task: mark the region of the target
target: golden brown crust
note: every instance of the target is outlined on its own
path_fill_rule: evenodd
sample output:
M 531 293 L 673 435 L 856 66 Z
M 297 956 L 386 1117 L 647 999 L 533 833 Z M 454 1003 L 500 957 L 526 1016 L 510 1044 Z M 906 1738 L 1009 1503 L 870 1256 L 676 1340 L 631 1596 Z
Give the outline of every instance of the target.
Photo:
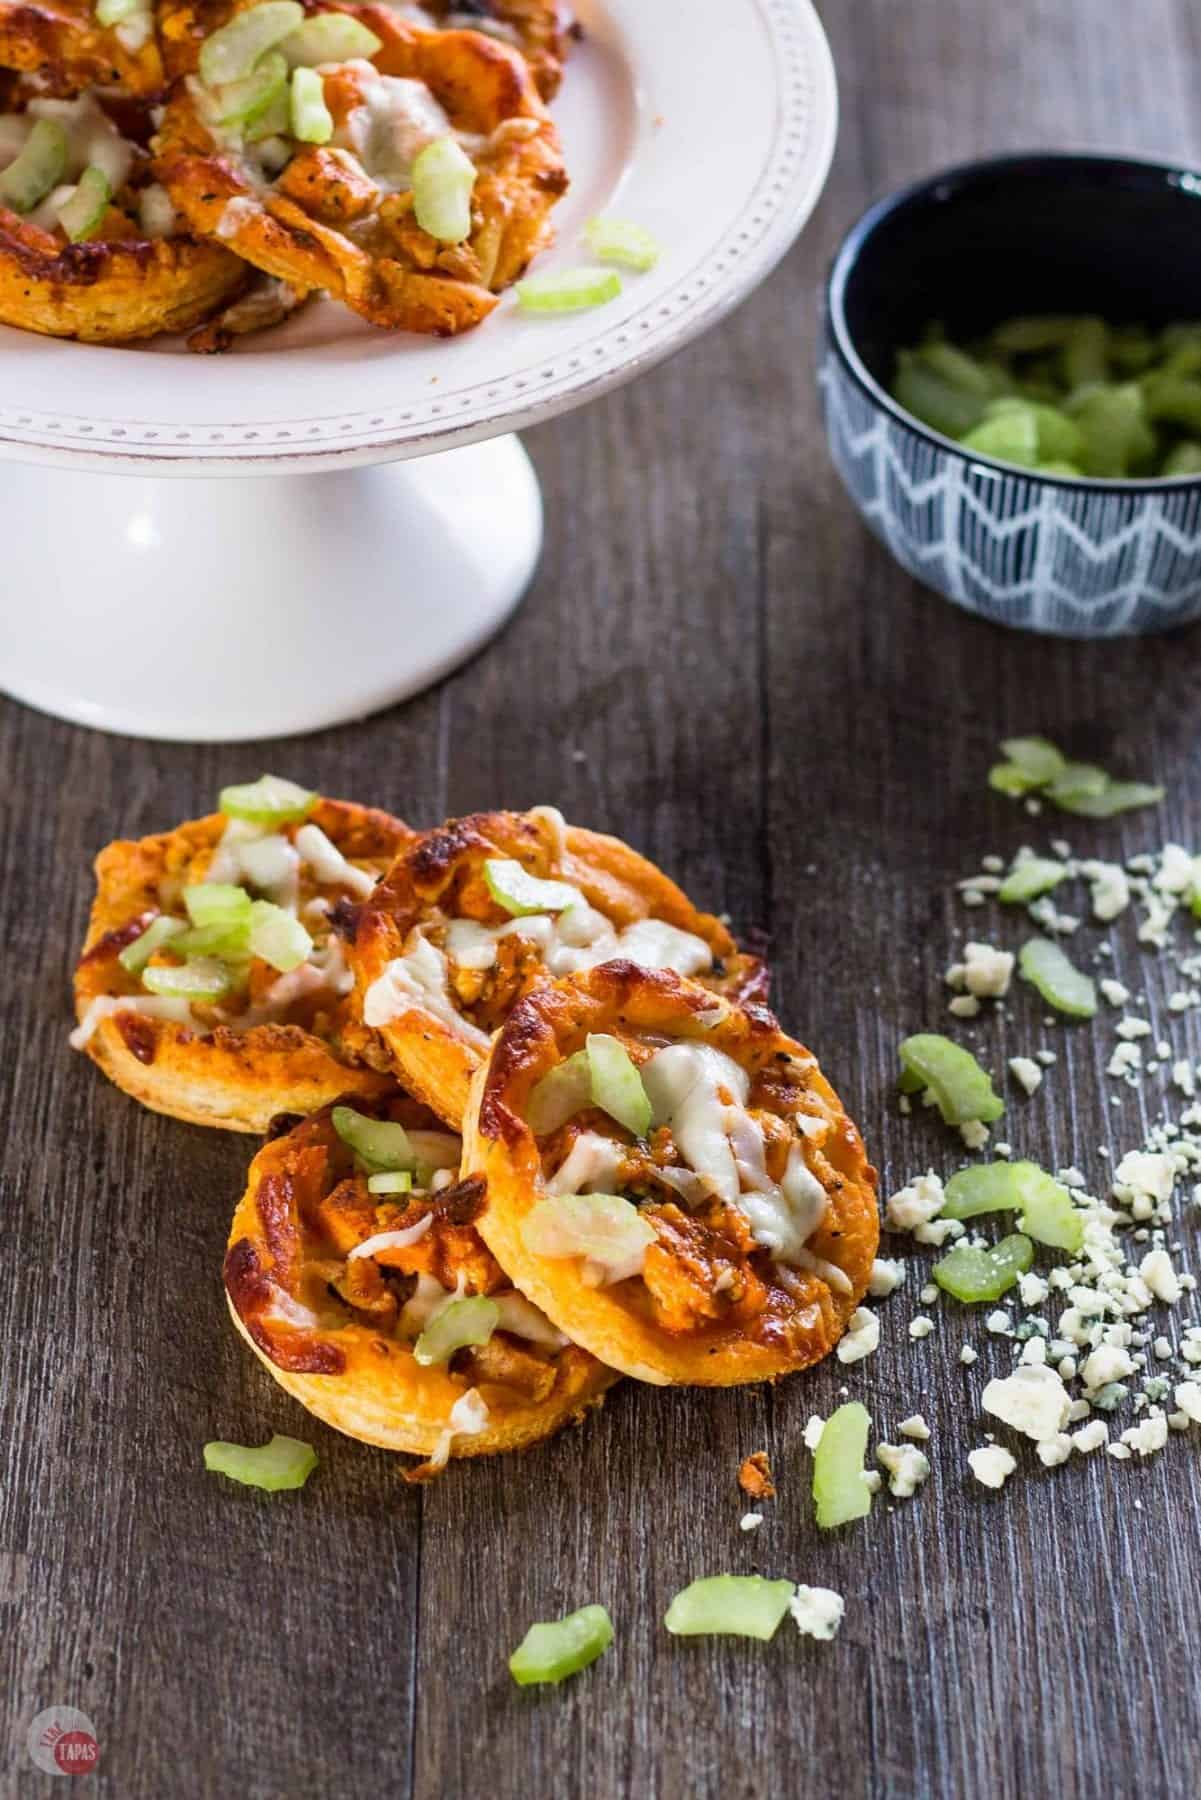
M 389 1283 L 405 1286 L 405 1269 L 429 1267 L 431 1255 L 450 1259 L 435 1264 L 444 1283 L 455 1265 L 468 1274 L 468 1292 L 496 1292 L 508 1285 L 468 1222 L 477 1201 L 469 1190 L 465 1209 L 452 1188 L 433 1198 L 436 1222 L 410 1253 L 392 1252 L 396 1264 L 382 1270 L 371 1258 L 344 1267 L 371 1272 L 359 1307 L 346 1303 L 331 1286 L 347 1250 L 331 1236 L 331 1218 L 370 1204 L 362 1178 L 353 1177 L 353 1157 L 336 1136 L 326 1110 L 261 1149 L 251 1166 L 247 1190 L 234 1215 L 225 1262 L 227 1296 L 234 1322 L 276 1381 L 318 1417 L 348 1435 L 387 1449 L 433 1457 L 443 1443 L 453 1408 L 473 1386 L 488 1408 L 487 1428 L 475 1435 L 455 1435 L 449 1446 L 451 1457 L 487 1455 L 535 1444 L 595 1406 L 619 1377 L 574 1345 L 538 1353 L 501 1331 L 481 1351 L 460 1352 L 450 1365 L 419 1366 L 408 1342 L 396 1337 L 396 1294 Z M 414 1128 L 438 1123 L 422 1107 L 393 1090 L 394 1098 L 358 1107 Z M 423 1196 L 414 1211 L 429 1210 L 431 1196 Z M 532 1386 L 526 1378 L 530 1369 L 544 1378 Z
M 96 343 L 126 342 L 193 328 L 234 297 L 246 283 L 246 266 L 221 246 L 186 237 L 150 240 L 135 236 L 109 235 L 127 226 L 126 216 L 113 207 L 98 237 L 73 245 L 0 207 L 0 323 L 43 334 Z
M 783 1034 L 769 1013 L 755 1006 L 715 1008 L 711 993 L 669 974 L 613 963 L 537 989 L 516 1005 L 474 1081 L 464 1128 L 464 1171 L 487 1181 L 488 1205 L 478 1227 L 493 1253 L 520 1289 L 570 1337 L 625 1373 L 651 1382 L 726 1385 L 775 1377 L 818 1361 L 832 1349 L 866 1290 L 879 1234 L 874 1175 L 858 1132 L 809 1052 Z M 543 1149 L 524 1120 L 532 1087 L 594 1032 L 618 1035 L 637 1060 L 674 1041 L 702 1042 L 733 1060 L 749 1076 L 752 1114 L 769 1122 L 805 1119 L 794 1140 L 827 1196 L 825 1216 L 807 1240 L 805 1264 L 783 1265 L 758 1246 L 734 1208 L 693 1210 L 657 1199 L 653 1182 L 641 1213 L 656 1230 L 643 1277 L 595 1288 L 582 1281 L 579 1259 L 537 1256 L 526 1246 L 522 1224 L 545 1192 Z M 608 1134 L 632 1145 L 629 1135 L 594 1112 Z M 648 1147 L 631 1147 L 631 1158 L 649 1167 Z
M 203 1036 L 176 1022 L 129 1013 L 103 1018 L 84 1048 L 116 1085 L 151 1109 L 191 1122 L 247 1132 L 263 1132 L 277 1114 L 308 1114 L 345 1092 L 370 1097 L 388 1092 L 392 1084 L 382 1075 L 356 1065 L 341 1032 L 347 1019 L 345 1001 L 337 1001 L 301 1023 L 261 1024 L 242 1031 L 220 1026 Z M 74 984 L 76 1016 L 82 1022 L 94 1000 L 140 993 L 141 983 L 122 969 L 117 956 L 163 908 L 164 886 L 181 889 L 185 880 L 198 879 L 227 822 L 218 813 L 144 839 L 111 843 L 96 859 L 97 891 Z M 401 821 L 374 809 L 322 798 L 310 817 L 351 861 L 381 871 L 412 834 Z
M 164 75 L 157 43 L 153 36 L 136 52 L 125 50 L 115 29 L 99 27 L 91 0 L 0 0 L 0 67 L 38 76 L 40 91 L 70 97 L 86 88 L 118 86 L 131 94 L 152 95 L 163 89 Z
M 406 24 L 384 6 L 324 8 L 353 13 L 381 38 L 383 47 L 373 60 L 380 74 L 424 81 L 458 130 L 488 140 L 473 157 L 478 171 L 472 203 L 472 234 L 464 244 L 442 245 L 417 226 L 410 193 L 381 194 L 348 149 L 299 154 L 300 171 L 261 193 L 232 156 L 222 153 L 183 82 L 176 87 L 156 141 L 156 173 L 197 236 L 218 237 L 247 262 L 301 289 L 323 289 L 376 326 L 448 337 L 472 328 L 494 309 L 497 293 L 517 280 L 550 236 L 549 211 L 568 186 L 555 128 L 519 53 L 474 31 L 424 31 Z M 325 98 L 337 125 L 359 104 L 355 65 L 347 64 L 325 76 Z M 196 8 L 186 7 L 164 25 L 177 66 L 188 67 L 199 49 Z M 351 174 L 352 200 L 334 174 L 338 163 Z M 211 7 L 200 16 L 211 29 Z
M 560 0 L 418 0 L 426 12 L 440 24 L 450 19 L 485 31 L 493 28 L 516 43 L 528 62 L 543 98 L 549 101 L 558 91 L 572 38 L 579 34 L 571 9 Z
M 366 991 L 404 951 L 413 933 L 434 920 L 464 916 L 496 924 L 510 917 L 490 900 L 479 872 L 485 860 L 496 857 L 519 861 L 534 876 L 570 882 L 619 928 L 653 917 L 705 940 L 722 969 L 702 985 L 734 998 L 762 998 L 767 976 L 760 960 L 743 954 L 722 922 L 697 910 L 685 894 L 651 862 L 618 839 L 573 826 L 561 830 L 550 809 L 521 814 L 506 812 L 472 814 L 420 835 L 403 852 L 361 912 L 349 956 L 356 975 L 354 1006 L 361 1017 Z M 471 1079 L 482 1059 L 482 1046 L 466 1041 L 432 1015 L 413 1011 L 380 1028 L 378 1036 L 399 1079 L 457 1129 L 463 1118 Z M 513 1000 L 548 974 L 534 947 L 510 973 L 509 992 L 498 988 L 490 1000 L 466 1009 L 479 1030 L 489 1033 L 502 1023 Z

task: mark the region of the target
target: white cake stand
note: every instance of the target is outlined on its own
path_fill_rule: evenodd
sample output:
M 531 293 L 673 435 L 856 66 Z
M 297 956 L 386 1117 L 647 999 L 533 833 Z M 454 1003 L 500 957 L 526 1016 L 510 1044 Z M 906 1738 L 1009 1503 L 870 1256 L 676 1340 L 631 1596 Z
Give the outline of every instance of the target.
M 0 620 L 0 687 L 46 712 L 87 725 L 165 740 L 232 741 L 297 733 L 353 719 L 418 692 L 472 654 L 503 622 L 523 594 L 538 560 L 542 526 L 539 486 L 514 430 L 563 412 L 630 379 L 707 330 L 759 284 L 797 236 L 821 193 L 833 151 L 837 113 L 835 78 L 823 32 L 807 0 L 579 0 L 585 35 L 555 106 L 573 186 L 557 213 L 558 243 L 540 269 L 587 261 L 579 232 L 599 212 L 630 218 L 654 232 L 666 252 L 653 273 L 628 276 L 618 302 L 564 319 L 523 318 L 509 296 L 482 329 L 449 343 L 378 334 L 327 302 L 220 358 L 195 357 L 173 343 L 160 350 L 86 348 L 0 328 L 0 520 L 7 570 Z

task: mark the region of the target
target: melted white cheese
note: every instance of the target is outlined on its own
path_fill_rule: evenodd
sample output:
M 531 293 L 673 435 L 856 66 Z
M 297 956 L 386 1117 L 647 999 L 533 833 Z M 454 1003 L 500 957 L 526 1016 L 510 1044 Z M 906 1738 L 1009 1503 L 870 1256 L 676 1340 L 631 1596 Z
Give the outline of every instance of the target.
M 283 835 L 276 833 L 242 844 L 237 851 L 241 877 L 257 889 L 269 895 L 274 903 L 295 914 L 299 896 L 300 853 Z
M 745 1215 L 755 1240 L 780 1261 L 814 1266 L 805 1244 L 821 1224 L 828 1203 L 826 1193 L 806 1163 L 800 1142 L 792 1144 L 783 1178 L 778 1185 L 768 1176 L 764 1135 L 746 1108 L 750 1078 L 733 1060 L 708 1045 L 676 1043 L 656 1053 L 641 1070 L 656 1125 L 669 1125 L 680 1153 L 713 1194 Z
M 620 1170 L 625 1157 L 625 1150 L 614 1140 L 593 1132 L 583 1132 L 576 1139 L 567 1157 L 555 1174 L 545 1184 L 545 1191 L 551 1195 L 575 1195 L 583 1193 L 617 1193 Z
M 428 144 L 454 133 L 450 119 L 423 81 L 382 75 L 368 62 L 357 58 L 342 66 L 356 76 L 361 103 L 351 110 L 333 138 L 336 146 L 353 152 L 368 175 L 385 192 L 404 192 L 412 187 L 412 164 Z
M 78 100 L 36 99 L 30 101 L 26 110 L 31 121 L 41 118 L 50 119 L 61 126 L 67 136 L 67 165 L 64 173 L 67 180 L 76 182 L 90 164 L 102 169 L 114 194 L 128 182 L 136 154 L 135 146 L 123 137 L 93 96 L 86 95 Z
M 236 196 L 227 201 L 215 225 L 215 236 L 224 241 L 231 241 L 253 219 L 262 211 L 260 202 L 250 196 Z
M 458 966 L 480 972 L 494 965 L 500 940 L 511 935 L 533 940 L 551 975 L 558 977 L 590 969 L 610 960 L 625 959 L 647 969 L 669 969 L 685 977 L 707 972 L 712 966 L 712 952 L 702 939 L 660 920 L 649 918 L 632 923 L 619 932 L 607 917 L 589 904 L 579 890 L 573 889 L 576 899 L 562 913 L 522 916 L 490 928 L 469 920 L 455 920 L 447 929 L 445 940 L 446 955 Z
M 544 1313 L 517 1291 L 511 1291 L 491 1295 L 499 1310 L 498 1329 L 548 1348 L 558 1350 L 567 1346 L 569 1339 L 554 1327 Z
M 448 967 L 446 959 L 426 938 L 418 935 L 412 949 L 389 963 L 380 977 L 369 986 L 364 997 L 363 1022 L 372 1027 L 385 1026 L 398 1020 L 411 1011 L 424 1012 L 474 1049 L 485 1050 L 489 1042 L 488 1036 L 463 1015 L 453 1000 L 448 987 Z
M 188 1001 L 183 999 L 161 996 L 143 998 L 133 997 L 101 996 L 91 1001 L 78 1025 L 69 1038 L 70 1047 L 80 1050 L 84 1049 L 103 1020 L 118 1014 L 132 1014 L 179 1023 L 196 1029 Z
M 490 1416 L 488 1407 L 477 1389 L 471 1388 L 464 1393 L 452 1408 L 449 1417 L 450 1427 L 456 1435 L 478 1435 L 486 1429 Z
M 347 1261 L 373 1257 L 380 1252 L 406 1248 L 420 1241 L 427 1233 L 433 1222 L 433 1213 L 428 1213 L 408 1228 L 386 1231 L 375 1234 L 354 1247 L 348 1254 Z
M 294 842 L 296 851 L 312 871 L 318 882 L 344 886 L 361 899 L 370 895 L 375 885 L 375 877 L 369 872 L 358 868 L 349 862 L 318 826 L 308 822 L 296 832 Z

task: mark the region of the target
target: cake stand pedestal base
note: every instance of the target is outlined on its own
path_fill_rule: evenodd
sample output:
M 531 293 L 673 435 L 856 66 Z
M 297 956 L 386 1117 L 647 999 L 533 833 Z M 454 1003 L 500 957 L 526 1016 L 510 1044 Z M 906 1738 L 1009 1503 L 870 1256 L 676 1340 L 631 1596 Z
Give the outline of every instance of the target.
M 330 472 L 241 479 L 113 475 L 6 464 L 0 484 L 0 532 L 7 567 L 0 627 L 0 688 L 44 712 L 93 728 L 164 740 L 227 742 L 288 736 L 354 720 L 415 694 L 457 667 L 495 633 L 524 594 L 538 560 L 542 533 L 541 496 L 531 464 L 516 437 L 509 436 L 420 459 Z

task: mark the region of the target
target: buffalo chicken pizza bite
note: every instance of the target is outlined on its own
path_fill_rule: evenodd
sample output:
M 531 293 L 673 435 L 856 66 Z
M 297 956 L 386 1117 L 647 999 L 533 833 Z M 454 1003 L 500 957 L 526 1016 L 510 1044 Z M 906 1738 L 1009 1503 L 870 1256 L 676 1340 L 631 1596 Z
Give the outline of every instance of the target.
M 435 1118 L 405 1096 L 326 1109 L 265 1146 L 252 1163 L 248 1188 L 234 1218 L 225 1264 L 225 1283 L 233 1321 L 279 1384 L 326 1423 L 364 1442 L 430 1459 L 410 1480 L 436 1473 L 450 1457 L 491 1454 L 537 1442 L 594 1406 L 619 1377 L 573 1344 L 512 1286 L 474 1229 L 484 1201 L 481 1181 L 458 1181 L 459 1137 L 437 1130 Z
M 220 244 L 201 242 L 188 235 L 163 188 L 153 181 L 143 141 L 150 128 L 147 108 L 90 92 L 73 100 L 27 97 L 11 80 L 0 93 L 0 322 L 45 334 L 97 342 L 128 341 L 195 326 L 239 293 L 247 282 L 247 267 Z
M 74 986 L 78 1024 L 70 1042 L 90 1055 L 118 1086 L 151 1108 L 192 1122 L 258 1133 L 280 1112 L 309 1113 L 342 1093 L 376 1096 L 391 1086 L 380 1074 L 354 1064 L 346 999 L 354 982 L 332 921 L 339 908 L 362 902 L 411 833 L 400 821 L 382 812 L 320 797 L 270 776 L 222 792 L 220 813 L 135 842 L 114 842 L 96 859 L 97 894 Z
M 396 1070 L 402 1082 L 458 1129 L 466 1104 L 470 1080 L 515 1002 L 536 983 L 619 958 L 650 968 L 674 970 L 726 995 L 762 995 L 766 976 L 759 960 L 741 953 L 724 924 L 698 910 L 658 868 L 617 839 L 568 825 L 554 808 L 542 807 L 527 813 L 475 814 L 421 835 L 408 845 L 359 914 L 349 955 L 356 974 L 356 1003 L 365 1026 L 378 1034 L 384 1053 L 379 1065 Z
M 126 93 L 148 96 L 159 94 L 165 82 L 155 31 L 152 0 L 0 0 L 0 68 L 18 71 L 35 78 L 41 94 L 72 96 L 89 87 L 122 88 Z
M 463 1172 L 486 1182 L 488 1205 L 478 1224 L 483 1238 L 521 1291 L 576 1342 L 624 1373 L 649 1382 L 725 1385 L 772 1378 L 817 1362 L 833 1348 L 866 1289 L 879 1236 L 875 1181 L 858 1132 L 807 1049 L 785 1036 L 764 1008 L 738 1007 L 675 975 L 614 961 L 531 992 L 512 1011 L 475 1079 L 464 1129 Z
M 266 0 L 235 12 L 195 49 L 195 70 L 177 84 L 156 140 L 158 175 L 193 231 L 227 245 L 246 261 L 302 290 L 323 289 L 376 326 L 446 336 L 467 330 L 484 319 L 550 236 L 550 209 L 568 186 L 555 129 L 519 52 L 479 32 L 421 30 L 383 6 L 329 8 L 306 15 L 297 0 Z

